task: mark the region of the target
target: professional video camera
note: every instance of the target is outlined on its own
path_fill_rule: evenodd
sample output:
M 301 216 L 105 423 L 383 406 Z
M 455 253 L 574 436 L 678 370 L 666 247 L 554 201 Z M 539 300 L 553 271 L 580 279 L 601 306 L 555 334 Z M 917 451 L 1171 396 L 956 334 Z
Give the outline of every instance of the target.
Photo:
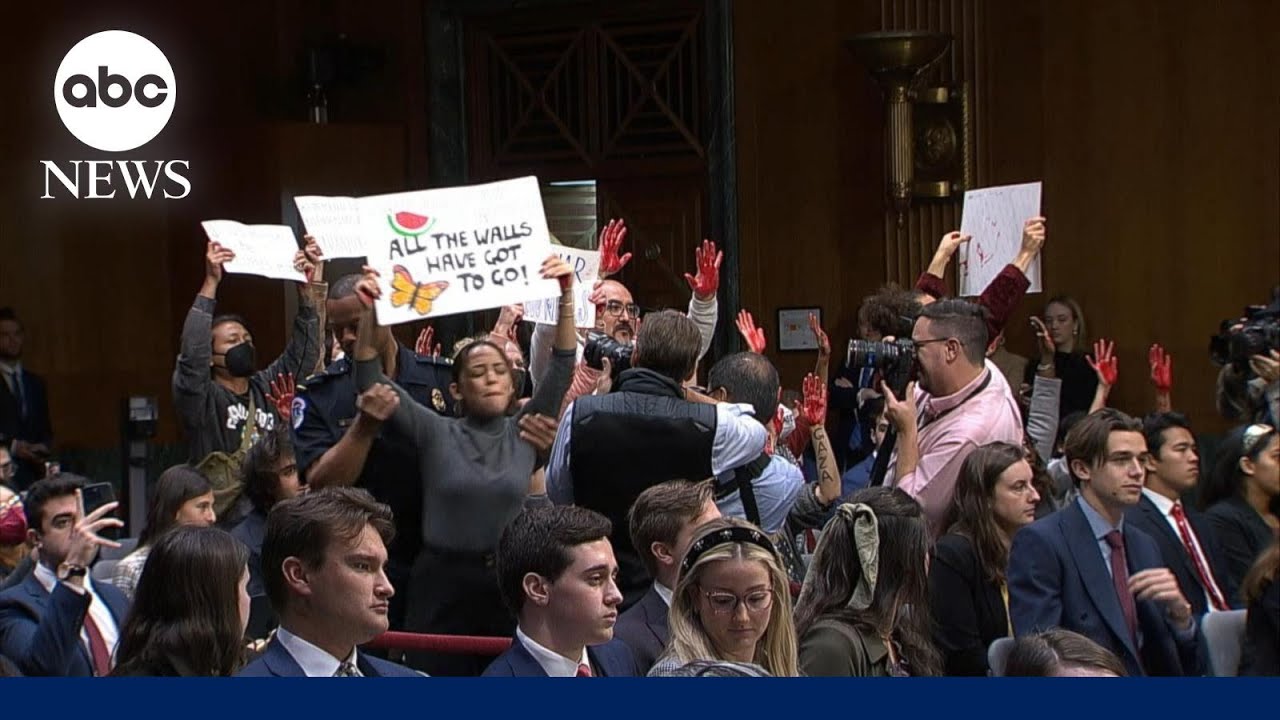
M 612 376 L 616 379 L 621 372 L 631 367 L 634 345 L 620 342 L 601 332 L 592 331 L 588 333 L 583 353 L 583 359 L 588 366 L 597 370 L 603 370 L 603 359 L 608 358 L 612 365 Z
M 847 356 L 847 367 L 851 369 L 871 368 L 878 371 L 885 382 L 898 398 L 904 397 L 907 386 L 916 374 L 917 353 L 915 343 L 906 337 L 889 342 L 854 339 L 850 341 Z
M 1242 373 L 1249 373 L 1249 359 L 1256 355 L 1266 356 L 1272 350 L 1280 349 L 1280 287 L 1273 289 L 1270 305 L 1258 305 L 1246 307 L 1244 317 L 1225 320 L 1221 323 L 1218 334 L 1211 338 L 1209 348 L 1211 360 L 1219 366 L 1231 365 L 1236 370 Z

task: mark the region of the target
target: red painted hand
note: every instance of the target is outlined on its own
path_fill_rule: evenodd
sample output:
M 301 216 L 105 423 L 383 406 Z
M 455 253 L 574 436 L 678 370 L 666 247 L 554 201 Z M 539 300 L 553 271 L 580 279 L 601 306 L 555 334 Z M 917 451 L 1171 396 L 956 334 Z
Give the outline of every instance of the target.
M 1151 371 L 1151 379 L 1158 392 L 1167 393 L 1171 391 L 1173 386 L 1172 363 L 1172 356 L 1168 355 L 1161 345 L 1153 344 L 1149 351 L 1149 360 Z
M 823 425 L 826 419 L 828 402 L 828 392 L 825 384 L 815 373 L 809 373 L 803 381 L 803 416 L 806 422 L 815 427 Z
M 599 234 L 598 248 L 600 255 L 599 277 L 604 278 L 621 271 L 632 258 L 631 252 L 619 257 L 619 250 L 628 233 L 624 220 L 616 219 L 609 221 Z
M 715 297 L 718 289 L 719 279 L 719 271 L 723 258 L 723 252 L 717 251 L 715 243 L 704 239 L 703 244 L 695 250 L 697 270 L 696 277 L 686 272 L 684 276 L 695 296 L 700 300 L 708 301 Z
M 1094 343 L 1094 358 L 1086 357 L 1090 365 L 1096 372 L 1100 383 L 1109 388 L 1114 386 L 1118 378 L 1118 360 L 1114 355 L 1114 342 L 1101 339 Z
M 266 397 L 273 405 L 280 420 L 291 423 L 292 415 L 292 406 L 296 391 L 295 379 L 291 373 L 277 375 L 276 379 L 270 382 L 270 391 Z
M 736 321 L 740 333 L 746 342 L 750 351 L 762 355 L 767 345 L 764 329 L 756 327 L 751 313 L 746 310 L 741 310 Z
M 438 342 L 433 345 L 434 335 L 434 327 L 428 324 L 420 333 L 415 344 L 415 351 L 418 355 L 427 356 L 438 358 L 441 352 L 441 346 Z

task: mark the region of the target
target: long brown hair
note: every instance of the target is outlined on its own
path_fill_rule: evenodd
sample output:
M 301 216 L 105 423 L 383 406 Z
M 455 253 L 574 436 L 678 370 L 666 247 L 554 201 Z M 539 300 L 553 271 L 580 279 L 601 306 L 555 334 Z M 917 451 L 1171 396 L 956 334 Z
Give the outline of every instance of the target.
M 1276 542 L 1260 555 L 1247 574 L 1241 584 L 1240 593 L 1246 607 L 1255 602 L 1266 590 L 1269 586 L 1280 578 L 1280 542 Z
M 992 583 L 1004 583 L 1008 562 L 1008 551 L 1002 530 L 996 521 L 993 509 L 992 496 L 1000 475 L 1011 466 L 1027 458 L 1023 447 L 1003 442 L 994 442 L 978 448 L 969 454 L 963 464 L 957 481 L 949 531 L 967 537 L 973 544 L 985 575 Z

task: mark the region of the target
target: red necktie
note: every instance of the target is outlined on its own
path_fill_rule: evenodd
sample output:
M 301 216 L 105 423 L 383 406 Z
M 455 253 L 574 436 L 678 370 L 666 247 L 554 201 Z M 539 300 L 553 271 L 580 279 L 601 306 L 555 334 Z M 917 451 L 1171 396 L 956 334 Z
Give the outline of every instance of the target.
M 1123 535 L 1117 530 L 1112 530 L 1105 536 L 1105 540 L 1112 549 L 1110 561 L 1112 573 L 1113 584 L 1123 611 L 1125 621 L 1129 629 L 1134 648 L 1138 648 L 1137 633 L 1137 621 L 1136 606 L 1134 598 L 1128 587 L 1129 577 Z
M 591 670 L 590 666 L 584 663 L 579 665 L 577 670 L 576 677 L 593 677 L 593 674 Z
M 1197 543 L 1193 541 L 1194 535 L 1180 502 L 1174 502 L 1171 513 L 1175 521 L 1182 542 L 1186 552 L 1190 557 L 1202 585 L 1207 592 L 1214 608 L 1220 611 L 1225 611 L 1230 609 L 1203 560 L 1202 556 L 1197 550 Z
M 89 640 L 94 675 L 99 677 L 109 675 L 111 668 L 111 652 L 107 646 L 104 637 L 90 615 L 87 611 L 84 620 L 84 627 Z

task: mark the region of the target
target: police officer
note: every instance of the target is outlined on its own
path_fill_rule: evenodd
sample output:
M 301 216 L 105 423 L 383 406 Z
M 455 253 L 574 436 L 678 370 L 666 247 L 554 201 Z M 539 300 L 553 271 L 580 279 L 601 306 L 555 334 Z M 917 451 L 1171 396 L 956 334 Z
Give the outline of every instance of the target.
M 389 550 L 387 575 L 398 591 L 391 600 L 390 619 L 392 629 L 402 627 L 410 572 L 421 546 L 422 497 L 414 448 L 405 440 L 385 436 L 380 426 L 395 408 L 396 396 L 386 388 L 375 388 L 362 395 L 357 391 L 351 359 L 357 334 L 361 305 L 354 292 L 358 274 L 341 277 L 330 286 L 327 302 L 327 325 L 342 347 L 344 357 L 330 364 L 325 371 L 310 378 L 294 402 L 292 417 L 298 467 L 308 485 L 315 488 L 354 485 L 367 489 L 378 500 L 393 508 L 397 534 Z M 453 415 L 448 393 L 452 361 L 418 354 L 396 342 L 389 329 L 379 328 L 379 344 L 383 349 L 383 369 L 420 404 L 446 416 Z

